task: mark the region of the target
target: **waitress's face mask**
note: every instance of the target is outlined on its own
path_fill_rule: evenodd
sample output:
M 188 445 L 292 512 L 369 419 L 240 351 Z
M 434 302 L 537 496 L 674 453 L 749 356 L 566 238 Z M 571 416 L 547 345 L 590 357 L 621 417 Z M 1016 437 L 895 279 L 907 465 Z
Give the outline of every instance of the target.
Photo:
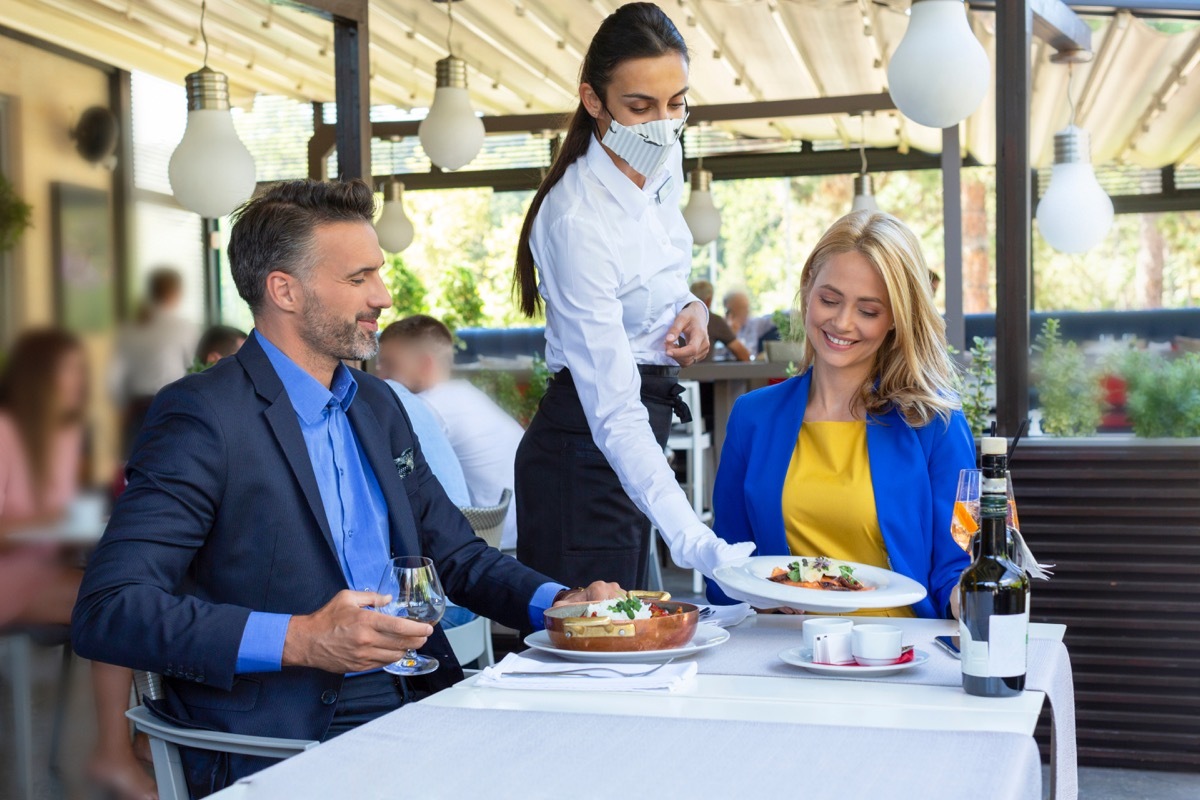
M 683 117 L 657 120 L 626 126 L 620 124 L 611 115 L 608 129 L 600 141 L 628 164 L 633 170 L 647 178 L 652 177 L 665 163 L 674 145 L 681 137 L 688 114 L 686 110 Z

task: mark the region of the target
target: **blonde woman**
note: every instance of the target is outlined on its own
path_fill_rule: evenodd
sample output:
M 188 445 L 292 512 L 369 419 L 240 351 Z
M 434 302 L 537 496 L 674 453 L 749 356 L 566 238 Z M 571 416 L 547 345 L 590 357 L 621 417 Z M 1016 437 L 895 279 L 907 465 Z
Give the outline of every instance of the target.
M 861 211 L 841 218 L 825 233 L 803 268 L 797 303 L 805 334 L 805 356 L 798 377 L 740 397 L 729 420 L 715 487 L 715 533 L 731 543 L 754 542 L 762 555 L 823 555 L 891 569 L 921 582 L 929 595 L 914 606 L 870 612 L 875 615 L 939 618 L 952 616 L 951 595 L 968 556 L 950 537 L 950 520 L 959 471 L 974 466 L 974 443 L 953 389 L 954 368 L 947 351 L 943 321 L 934 307 L 925 262 L 915 235 L 893 216 Z M 713 602 L 730 602 L 710 583 Z

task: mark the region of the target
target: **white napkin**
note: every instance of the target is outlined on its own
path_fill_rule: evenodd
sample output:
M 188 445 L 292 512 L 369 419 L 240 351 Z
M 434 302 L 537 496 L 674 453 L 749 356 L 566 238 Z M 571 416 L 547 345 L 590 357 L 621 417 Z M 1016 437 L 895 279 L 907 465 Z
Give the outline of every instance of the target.
M 510 653 L 499 663 L 483 670 L 475 685 L 495 688 L 606 691 L 678 691 L 694 684 L 697 671 L 696 662 L 673 664 L 582 663 Z
M 700 609 L 711 608 L 713 613 L 702 617 L 701 622 L 716 625 L 723 628 L 727 628 L 735 626 L 744 620 L 747 616 L 756 613 L 749 603 L 743 603 L 731 605 L 713 605 L 709 606 L 701 605 Z

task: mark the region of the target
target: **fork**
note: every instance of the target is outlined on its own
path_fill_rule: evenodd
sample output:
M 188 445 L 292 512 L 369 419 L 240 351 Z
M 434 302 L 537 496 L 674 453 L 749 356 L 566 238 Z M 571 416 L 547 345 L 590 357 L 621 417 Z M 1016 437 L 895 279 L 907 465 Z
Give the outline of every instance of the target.
M 593 666 L 548 672 L 527 672 L 519 671 L 503 673 L 500 677 L 517 677 L 515 678 L 588 676 L 598 672 L 611 673 L 619 677 L 634 678 L 647 676 L 656 672 L 671 663 L 672 659 L 661 663 L 646 671 L 635 673 L 628 673 L 608 667 L 600 666 Z

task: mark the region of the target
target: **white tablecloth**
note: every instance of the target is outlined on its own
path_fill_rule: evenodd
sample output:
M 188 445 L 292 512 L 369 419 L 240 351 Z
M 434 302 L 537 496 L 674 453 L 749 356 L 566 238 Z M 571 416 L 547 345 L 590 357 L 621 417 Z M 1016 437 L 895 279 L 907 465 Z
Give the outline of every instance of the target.
M 1076 800 L 1078 789 L 1074 694 L 1070 660 L 1065 646 L 1058 640 L 1030 638 L 1026 689 L 1044 692 L 1051 706 L 1054 723 L 1054 784 L 1056 800 Z M 696 660 L 701 674 L 737 675 L 798 678 L 834 678 L 828 673 L 815 674 L 783 662 L 777 656 L 782 650 L 803 645 L 800 626 L 761 625 L 751 621 L 730 629 L 731 637 L 725 644 L 697 655 Z M 911 644 L 929 654 L 929 662 L 892 676 L 858 679 L 865 680 L 945 686 L 961 686 L 961 664 L 934 645 L 930 637 L 906 633 L 904 644 Z
M 822 795 L 859 798 L 939 798 L 984 796 L 998 800 L 1041 800 L 1041 762 L 1032 738 L 1018 734 L 926 731 L 918 737 L 899 730 L 705 720 L 445 708 L 416 703 L 246 779 L 219 795 L 222 800 L 241 798 L 352 798 L 358 800 L 465 798 L 518 798 L 525 800 L 642 798 L 691 800 Z

